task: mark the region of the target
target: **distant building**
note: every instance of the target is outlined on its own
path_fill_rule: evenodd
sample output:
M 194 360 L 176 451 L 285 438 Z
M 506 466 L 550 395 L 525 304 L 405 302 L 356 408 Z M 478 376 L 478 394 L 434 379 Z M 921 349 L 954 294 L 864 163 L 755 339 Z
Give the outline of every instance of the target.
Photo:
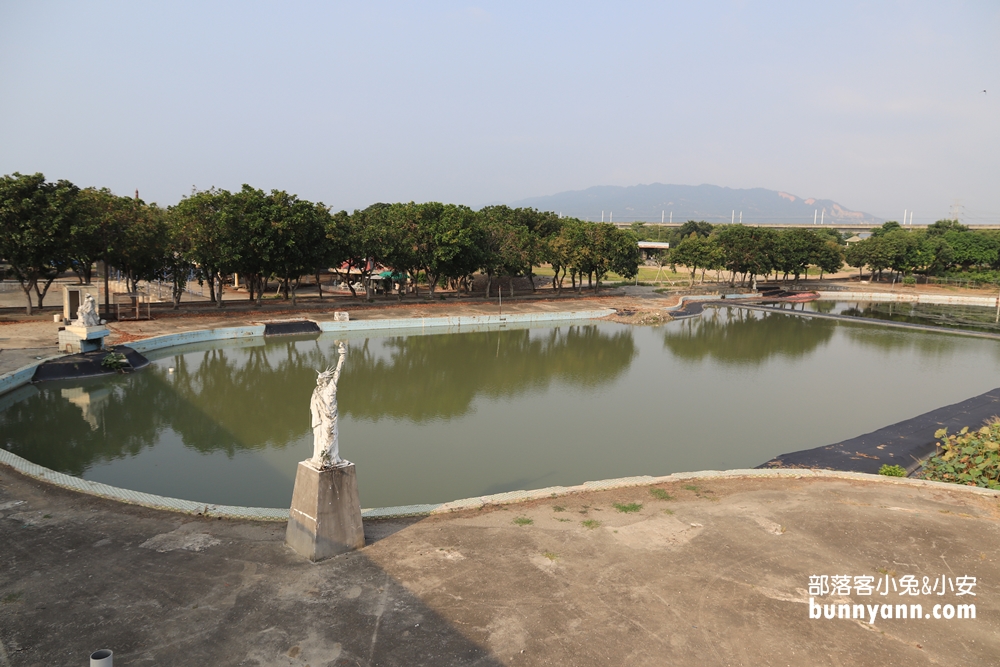
M 638 245 L 639 249 L 644 259 L 649 259 L 654 254 L 660 251 L 669 249 L 670 244 L 666 242 L 638 241 Z

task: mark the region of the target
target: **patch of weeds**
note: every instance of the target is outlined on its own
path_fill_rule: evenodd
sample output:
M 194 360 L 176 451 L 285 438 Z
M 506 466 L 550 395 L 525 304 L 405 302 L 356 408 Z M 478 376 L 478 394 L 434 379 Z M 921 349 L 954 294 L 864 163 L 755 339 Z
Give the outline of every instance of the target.
M 557 560 L 558 556 L 558 555 L 552 552 L 547 551 L 543 553 L 544 557 L 551 561 L 553 561 Z
M 562 512 L 566 511 L 566 508 L 562 506 L 557 505 L 552 508 L 554 512 Z
M 665 509 L 662 511 L 666 514 L 670 515 L 674 515 L 675 513 L 673 510 L 669 509 Z
M 20 601 L 22 597 L 22 593 L 18 592 L 13 592 L 15 593 L 10 593 L 4 596 L 2 600 L 3 604 L 12 604 Z
M 649 491 L 652 496 L 657 499 L 666 501 L 675 499 L 674 497 L 663 489 L 655 487 L 651 487 Z
M 598 528 L 601 524 L 601 522 L 593 519 L 588 519 L 590 520 L 585 520 L 580 523 L 587 529 L 594 529 Z
M 568 522 L 572 521 L 570 519 L 562 518 L 556 518 L 557 521 L 562 522 Z
M 613 507 L 620 512 L 625 513 L 633 513 L 641 511 L 643 506 L 641 503 L 637 503 L 633 502 L 634 503 L 621 504 L 623 503 L 613 503 Z
M 877 474 L 885 476 L 902 477 L 906 477 L 906 471 L 903 467 L 896 465 L 883 464 Z
M 524 526 L 533 524 L 533 519 L 526 517 L 518 517 L 513 520 L 513 523 L 520 526 Z
M 1000 417 L 994 417 L 987 421 L 984 426 L 973 432 L 966 426 L 957 434 L 948 436 L 946 429 L 939 429 L 934 436 L 940 439 L 935 455 L 928 460 L 919 475 L 920 478 L 1000 490 Z
M 124 372 L 125 367 L 129 364 L 124 354 L 112 352 L 104 357 L 101 362 L 101 366 L 105 369 L 121 373 Z
M 685 489 L 690 491 L 695 492 L 699 491 L 699 487 L 696 485 L 685 485 L 684 488 Z

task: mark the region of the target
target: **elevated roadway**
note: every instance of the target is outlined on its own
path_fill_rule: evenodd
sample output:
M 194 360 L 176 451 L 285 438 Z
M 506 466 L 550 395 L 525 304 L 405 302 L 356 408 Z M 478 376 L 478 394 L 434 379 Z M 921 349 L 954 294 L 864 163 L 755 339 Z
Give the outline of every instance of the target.
M 742 223 L 748 226 L 759 226 L 777 229 L 804 228 L 819 229 L 834 229 L 841 232 L 854 234 L 866 233 L 879 226 L 871 223 L 832 223 L 828 222 L 824 224 L 800 223 L 756 222 L 754 223 Z M 680 228 L 684 223 L 674 222 L 676 223 L 643 223 L 647 227 Z M 978 230 L 1000 230 L 1000 224 L 973 224 L 968 227 Z M 903 229 L 927 229 L 927 224 L 903 225 Z M 623 223 L 613 223 L 619 228 L 629 228 L 632 223 L 627 222 Z M 729 225 L 733 223 L 711 223 L 715 226 Z

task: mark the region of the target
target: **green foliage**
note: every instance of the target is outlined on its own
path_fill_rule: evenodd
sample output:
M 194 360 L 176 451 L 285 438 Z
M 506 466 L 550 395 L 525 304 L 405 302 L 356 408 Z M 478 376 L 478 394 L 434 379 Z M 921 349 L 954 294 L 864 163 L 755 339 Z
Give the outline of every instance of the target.
M 649 491 L 652 496 L 657 499 L 666 501 L 674 498 L 673 496 L 663 489 L 655 487 L 651 487 Z
M 885 476 L 902 477 L 906 477 L 906 471 L 903 467 L 896 465 L 883 464 L 877 474 Z
M 772 252 L 777 240 L 778 235 L 775 230 L 762 227 L 753 227 L 741 225 L 728 225 L 718 230 L 716 238 L 721 250 L 721 264 L 731 272 L 733 281 L 739 275 L 742 283 L 751 280 L 758 275 L 767 275 L 774 267 L 774 257 Z
M 977 430 L 971 430 L 966 426 L 957 434 L 948 436 L 946 429 L 939 429 L 934 436 L 939 439 L 937 452 L 928 460 L 919 474 L 921 478 L 1000 490 L 1000 418 L 994 417 Z
M 125 368 L 129 365 L 127 360 L 124 354 L 111 352 L 102 359 L 101 364 L 102 368 L 117 372 L 123 372 Z
M 618 511 L 624 513 L 635 513 L 641 511 L 643 506 L 641 503 L 637 503 L 633 502 L 634 503 L 621 504 L 623 503 L 613 503 L 613 507 Z
M 43 300 L 50 286 L 59 273 L 68 267 L 71 256 L 71 233 L 80 212 L 77 201 L 79 189 L 68 181 L 46 182 L 43 174 L 22 175 L 16 172 L 12 175 L 0 177 L 0 256 L 9 264 L 27 299 L 26 314 L 32 314 L 32 291 L 36 295 L 38 308 L 43 307 Z
M 527 517 L 518 517 L 513 520 L 513 523 L 519 526 L 523 526 L 530 525 L 534 523 L 532 519 Z
M 588 529 L 592 530 L 597 528 L 601 526 L 601 522 L 597 520 L 593 519 L 582 520 L 581 525 Z

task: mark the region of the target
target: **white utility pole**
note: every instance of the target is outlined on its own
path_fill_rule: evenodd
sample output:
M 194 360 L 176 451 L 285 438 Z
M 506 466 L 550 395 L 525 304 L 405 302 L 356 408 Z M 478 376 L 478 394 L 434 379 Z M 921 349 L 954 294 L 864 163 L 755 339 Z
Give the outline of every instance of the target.
M 739 220 L 740 224 L 742 224 L 742 210 L 740 213 Z
M 820 226 L 824 224 L 825 216 L 825 208 L 824 210 L 821 214 L 820 222 Z
M 604 212 L 602 209 L 602 217 L 601 221 L 603 224 L 604 220 Z
M 905 226 L 906 223 L 908 210 L 904 209 L 904 214 L 903 219 L 902 221 Z
M 613 223 L 613 211 L 609 211 L 609 221 L 612 225 Z
M 671 225 L 672 223 L 672 213 L 671 211 L 670 220 Z
M 911 209 L 910 214 L 910 216 L 909 225 L 912 226 L 913 218 L 913 212 Z
M 661 226 L 664 222 L 665 211 L 661 211 Z
M 735 222 L 735 210 L 733 210 L 732 215 L 731 224 L 734 224 Z
M 818 210 L 814 210 L 814 225 L 817 224 L 817 218 Z

